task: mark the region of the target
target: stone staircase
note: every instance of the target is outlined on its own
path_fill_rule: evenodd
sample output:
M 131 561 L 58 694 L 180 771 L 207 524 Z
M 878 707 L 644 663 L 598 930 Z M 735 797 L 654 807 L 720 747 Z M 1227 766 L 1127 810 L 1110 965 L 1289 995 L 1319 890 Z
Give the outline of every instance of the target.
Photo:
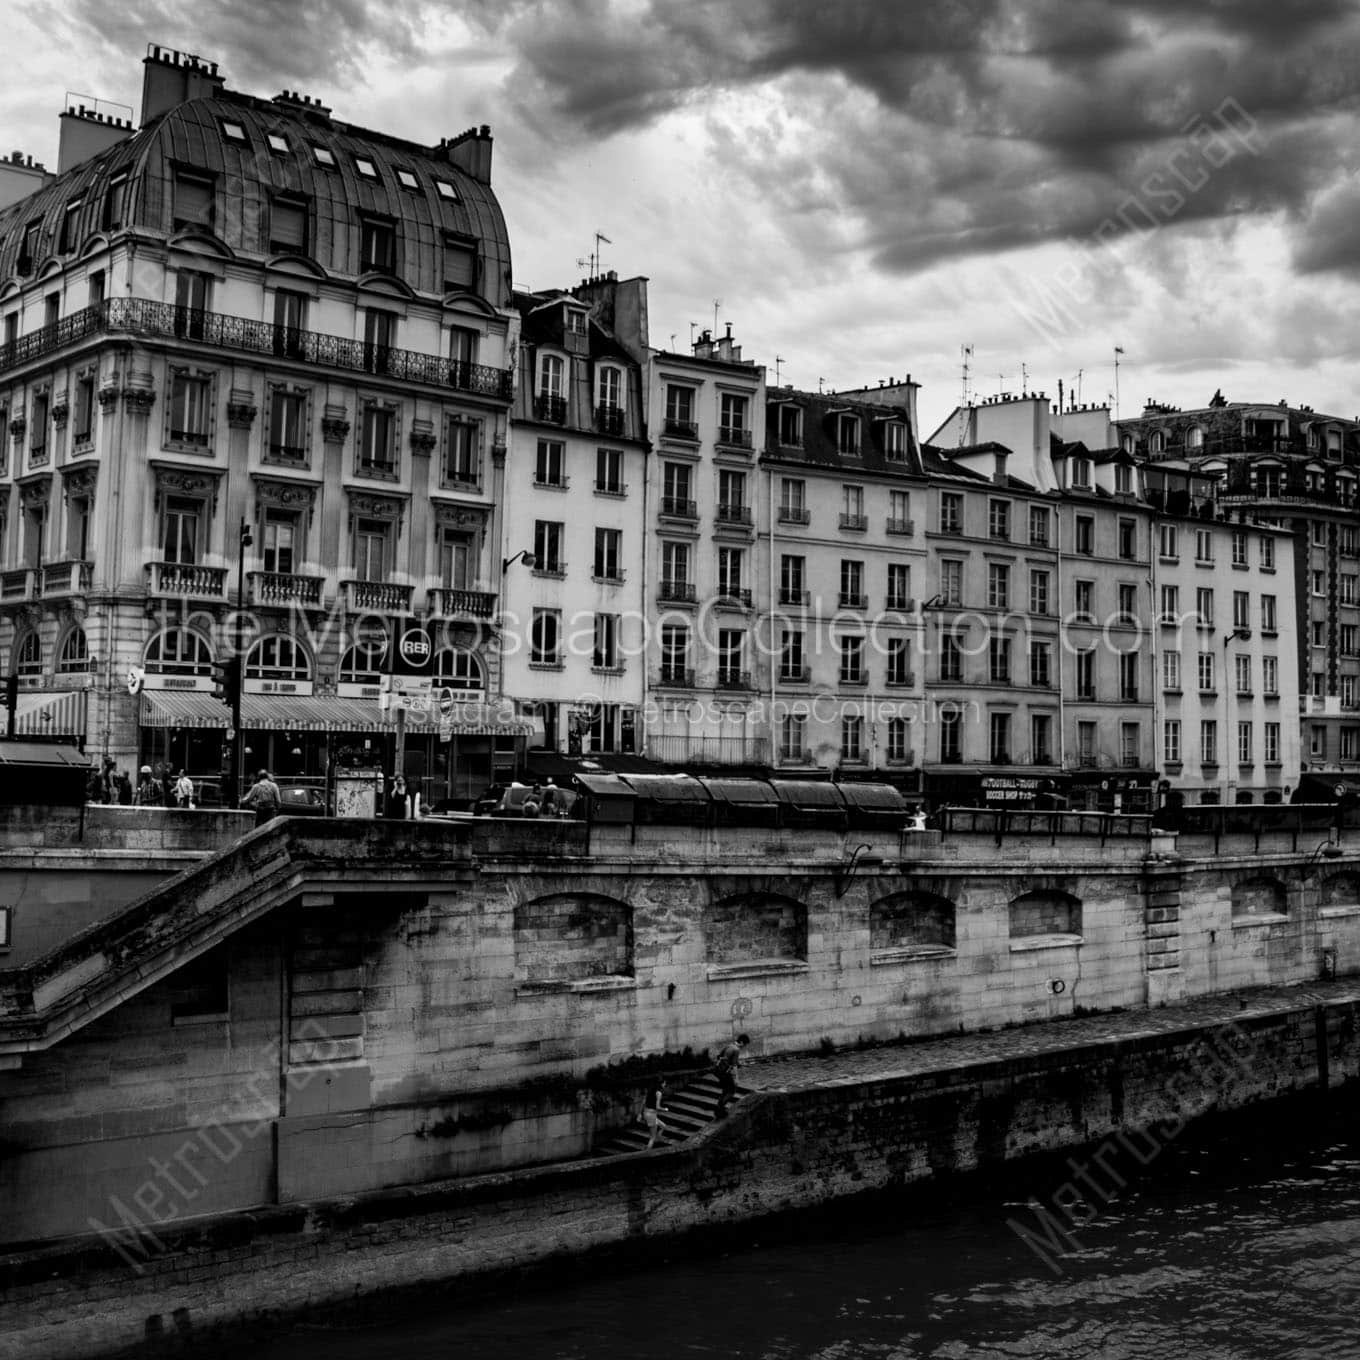
M 660 1118 L 665 1130 L 654 1146 L 670 1146 L 682 1143 L 715 1120 L 717 1104 L 721 1089 L 717 1078 L 711 1074 L 704 1074 L 678 1087 L 667 1089 Z M 647 1127 L 640 1118 L 632 1124 L 604 1135 L 596 1145 L 595 1154 L 601 1156 L 638 1152 L 646 1149 L 649 1134 Z M 736 1098 L 727 1104 L 729 1112 L 750 1092 L 738 1085 Z

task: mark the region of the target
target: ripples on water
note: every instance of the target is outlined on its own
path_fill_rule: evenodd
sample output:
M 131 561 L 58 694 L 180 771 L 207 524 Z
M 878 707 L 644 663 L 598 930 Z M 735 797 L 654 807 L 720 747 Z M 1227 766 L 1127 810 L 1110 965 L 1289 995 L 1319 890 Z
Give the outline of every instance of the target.
M 815 1217 L 780 1229 L 780 1240 L 737 1251 L 516 1294 L 493 1303 L 345 1329 L 297 1328 L 247 1347 L 253 1360 L 594 1360 L 611 1355 L 663 1360 L 1019 1360 L 1349 1360 L 1360 1355 L 1360 1110 L 1354 1088 L 1340 1095 L 1325 1122 L 1290 1115 L 1238 1115 L 1229 1133 L 1185 1134 L 1076 1235 L 1081 1247 L 1051 1271 L 1007 1227 L 1008 1218 L 1026 1218 L 1026 1196 L 1050 1197 L 1065 1178 L 1060 1166 L 1032 1167 L 1003 1194 L 971 1184 L 955 1202 L 884 1199 L 849 1216 Z M 1106 1162 L 1128 1177 L 1135 1165 L 1127 1159 Z

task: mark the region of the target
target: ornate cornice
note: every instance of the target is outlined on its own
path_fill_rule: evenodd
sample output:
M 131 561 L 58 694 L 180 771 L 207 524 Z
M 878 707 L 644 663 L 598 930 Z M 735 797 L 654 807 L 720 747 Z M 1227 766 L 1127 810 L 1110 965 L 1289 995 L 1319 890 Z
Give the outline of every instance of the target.
M 142 387 L 125 387 L 122 392 L 125 409 L 143 415 L 149 413 L 156 400 L 156 394 L 154 389 Z
M 97 480 L 98 464 L 87 464 L 73 466 L 69 465 L 61 469 L 63 477 L 63 490 L 65 496 L 94 496 Z
M 121 389 L 116 385 L 109 385 L 99 389 L 97 396 L 102 410 L 108 411 L 116 405 Z
M 390 520 L 400 521 L 404 515 L 405 503 L 402 499 L 349 490 L 348 495 L 351 515 Z
M 430 456 L 433 452 L 437 442 L 435 434 L 431 431 L 421 431 L 413 429 L 410 436 L 410 446 L 413 454 L 424 456 Z
M 228 403 L 227 408 L 228 423 L 231 428 L 250 429 L 253 424 L 258 413 L 256 405 L 250 403 L 233 401 Z
M 457 526 L 465 526 L 474 525 L 480 527 L 485 525 L 489 511 L 485 509 L 475 508 L 436 500 L 432 501 L 436 523 Z
M 46 473 L 39 477 L 18 483 L 18 487 L 21 504 L 26 511 L 46 505 L 50 499 L 52 478 L 52 474 Z
M 321 422 L 322 433 L 324 442 L 331 444 L 342 444 L 348 437 L 351 427 L 351 423 L 343 417 L 324 417 Z
M 27 420 L 25 416 L 21 414 L 11 419 L 9 423 L 9 432 L 12 439 L 17 442 L 21 441 L 27 428 Z

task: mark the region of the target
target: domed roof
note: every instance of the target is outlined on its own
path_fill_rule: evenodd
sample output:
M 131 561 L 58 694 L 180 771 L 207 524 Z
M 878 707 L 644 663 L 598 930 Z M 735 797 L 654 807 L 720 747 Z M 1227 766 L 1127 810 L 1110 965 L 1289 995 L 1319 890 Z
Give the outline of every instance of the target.
M 126 176 L 121 226 L 167 238 L 174 236 L 174 184 L 177 173 L 212 179 L 211 233 L 230 254 L 269 258 L 271 206 L 277 199 L 306 205 L 309 214 L 305 253 L 328 275 L 357 278 L 366 272 L 359 259 L 363 217 L 392 223 L 398 243 L 395 273 L 416 291 L 441 296 L 446 290 L 446 247 L 475 247 L 480 259 L 479 277 L 469 288 L 496 309 L 509 305 L 510 253 L 504 218 L 490 185 L 454 164 L 452 144 L 428 148 L 334 121 L 322 110 L 282 95 L 271 102 L 223 90 L 216 95 L 180 104 L 128 138 L 0 213 L 0 283 L 15 276 L 30 226 L 41 224 L 25 275 L 41 271 L 54 256 L 74 257 L 111 225 L 105 211 L 110 187 Z M 63 225 L 72 204 L 78 206 L 63 243 Z

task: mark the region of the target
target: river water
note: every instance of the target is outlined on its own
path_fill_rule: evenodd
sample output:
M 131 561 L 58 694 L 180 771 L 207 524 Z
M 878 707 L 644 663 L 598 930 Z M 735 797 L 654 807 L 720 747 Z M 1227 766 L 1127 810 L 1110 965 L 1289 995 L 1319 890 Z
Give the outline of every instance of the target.
M 456 1309 L 446 1304 L 348 1324 L 313 1323 L 249 1341 L 250 1360 L 597 1360 L 601 1357 L 738 1357 L 753 1360 L 996 1360 L 1035 1357 L 1045 1360 L 1281 1360 L 1360 1357 L 1360 1099 L 1354 1087 L 1334 1094 L 1325 1113 L 1304 1104 L 1243 1113 L 1227 1123 L 1185 1131 L 1142 1167 L 1125 1147 L 1106 1147 L 1099 1176 L 1086 1160 L 1088 1194 L 1067 1250 L 1044 1261 L 1009 1224 L 1038 1228 L 1028 1197 L 1049 1203 L 1073 1173 L 1057 1160 L 1031 1164 L 984 1183 L 970 1179 L 929 1198 L 881 1195 L 835 1211 L 754 1229 L 748 1242 L 692 1258 L 597 1274 Z

